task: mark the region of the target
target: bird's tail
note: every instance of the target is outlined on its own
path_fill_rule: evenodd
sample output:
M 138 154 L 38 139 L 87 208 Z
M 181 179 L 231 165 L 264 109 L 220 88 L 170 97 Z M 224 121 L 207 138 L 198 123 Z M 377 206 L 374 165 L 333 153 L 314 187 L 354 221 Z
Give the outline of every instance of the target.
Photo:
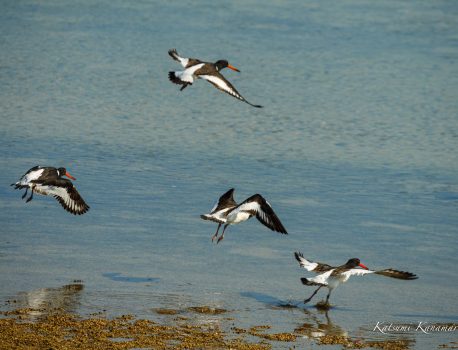
M 10 185 L 11 186 L 15 186 L 14 189 L 20 189 L 26 188 L 30 187 L 27 185 L 23 185 L 19 182 L 17 182 Z
M 314 282 L 312 279 L 302 278 L 301 279 L 302 284 L 309 286 L 324 286 L 325 284 Z

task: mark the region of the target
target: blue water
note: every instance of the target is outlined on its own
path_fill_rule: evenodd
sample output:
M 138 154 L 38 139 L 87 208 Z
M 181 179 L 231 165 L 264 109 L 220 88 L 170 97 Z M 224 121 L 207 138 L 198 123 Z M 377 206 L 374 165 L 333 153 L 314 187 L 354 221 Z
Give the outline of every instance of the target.
M 24 296 L 29 306 L 57 295 L 75 280 L 83 281 L 68 309 L 84 314 L 105 310 L 109 316 L 127 313 L 155 319 L 154 307 L 184 308 L 203 305 L 229 309 L 228 315 L 203 316 L 202 322 L 219 322 L 223 327 L 271 324 L 273 331 L 295 332 L 302 324 L 328 324 L 330 330 L 367 339 L 409 338 L 413 349 L 430 349 L 457 339 L 454 333 L 423 334 L 416 332 L 388 336 L 372 331 L 376 323 L 458 323 L 457 287 L 458 179 L 458 3 L 451 1 L 326 1 L 200 2 L 44 1 L 2 1 L 0 15 L 0 209 L 0 298 L 2 302 Z M 400 281 L 377 276 L 355 278 L 332 293 L 331 302 L 336 306 L 325 315 L 312 307 L 282 308 L 283 304 L 298 303 L 313 292 L 299 282 L 308 273 L 298 267 L 292 253 L 298 249 L 311 259 L 338 265 L 355 256 L 372 269 L 392 267 L 418 274 L 417 281 Z M 209 210 L 221 193 L 234 186 L 238 202 L 257 192 L 266 196 L 290 234 L 275 234 L 254 220 L 229 228 L 221 245 L 210 243 L 216 226 L 198 217 Z M 77 179 L 74 184 L 92 209 L 80 218 L 66 213 L 54 199 L 37 196 L 27 205 L 9 185 L 35 164 L 66 167 Z M 168 81 L 167 72 L 180 68 L 166 53 L 172 47 L 184 56 L 213 61 L 225 58 L 242 72 L 223 72 L 245 98 L 266 108 L 256 109 L 214 89 L 202 80 L 183 91 Z M 299 339 L 295 345 L 314 346 L 309 334 Z M 293 344 L 273 343 L 274 348 L 287 348 Z

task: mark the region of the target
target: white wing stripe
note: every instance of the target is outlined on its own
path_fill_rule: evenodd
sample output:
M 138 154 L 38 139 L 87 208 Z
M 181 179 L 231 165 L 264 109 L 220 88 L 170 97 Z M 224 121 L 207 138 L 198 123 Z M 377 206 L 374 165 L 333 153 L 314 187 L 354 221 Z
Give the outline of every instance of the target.
M 220 78 L 216 76 L 210 75 L 200 75 L 199 77 L 213 83 L 226 92 L 235 97 L 239 99 L 243 100 L 243 97 L 240 95 L 229 86 L 228 86 L 226 82 Z
M 312 262 L 311 262 L 307 260 L 303 257 L 302 256 L 298 256 L 300 260 L 299 263 L 301 267 L 302 267 L 308 271 L 313 271 L 318 265 L 318 263 Z
M 344 278 L 344 282 L 350 278 L 352 276 L 360 276 L 373 273 L 376 271 L 362 269 L 358 268 L 353 268 L 355 269 L 351 269 L 342 273 L 342 275 Z

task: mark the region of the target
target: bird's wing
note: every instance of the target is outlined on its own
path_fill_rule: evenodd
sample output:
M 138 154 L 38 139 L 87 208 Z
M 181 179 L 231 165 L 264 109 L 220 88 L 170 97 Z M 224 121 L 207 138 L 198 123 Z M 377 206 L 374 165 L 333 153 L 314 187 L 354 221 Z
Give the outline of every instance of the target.
M 386 276 L 388 277 L 406 280 L 413 280 L 418 278 L 419 277 L 414 274 L 409 272 L 395 270 L 391 268 L 387 269 L 376 271 L 373 273 L 380 275 Z
M 230 95 L 242 101 L 247 103 L 253 107 L 262 108 L 262 106 L 253 104 L 247 101 L 235 88 L 227 79 L 218 72 L 214 72 L 213 74 L 207 74 L 199 75 L 199 77 L 209 82 L 213 85 L 218 89 L 229 94 Z
M 86 213 L 90 208 L 85 202 L 76 189 L 70 180 L 62 179 L 52 181 L 44 182 L 37 186 L 37 192 L 40 192 L 44 194 L 51 195 L 60 203 L 65 210 L 75 215 L 80 215 Z
M 231 188 L 218 199 L 218 201 L 211 210 L 211 214 L 212 214 L 222 209 L 236 206 L 237 204 L 233 198 L 234 188 Z
M 314 262 L 305 258 L 301 252 L 295 252 L 294 254 L 296 259 L 299 263 L 301 267 L 302 267 L 308 271 L 313 271 L 317 273 L 325 272 L 335 268 L 329 265 L 317 262 Z
M 195 65 L 185 69 L 186 70 L 180 71 L 173 71 L 169 72 L 169 78 L 173 83 L 178 84 L 188 83 L 192 84 L 194 81 L 194 73 L 204 65 L 206 63 L 202 63 Z
M 168 53 L 173 59 L 177 61 L 184 67 L 186 67 L 189 61 L 189 59 L 187 58 L 180 57 L 177 52 L 176 49 L 172 49 L 168 51 Z
M 295 252 L 294 254 L 296 259 L 299 263 L 299 265 L 308 271 L 313 271 L 318 265 L 319 264 L 308 260 L 304 258 L 302 253 L 298 252 Z
M 259 194 L 255 194 L 247 199 L 236 207 L 234 210 L 252 213 L 250 214 L 255 215 L 258 220 L 267 227 L 274 231 L 286 234 L 288 233 L 277 216 L 268 202 Z
M 360 268 L 354 268 L 350 269 L 341 273 L 342 279 L 343 282 L 347 281 L 351 276 L 360 276 L 368 274 L 374 273 L 376 272 L 372 270 L 368 270 Z

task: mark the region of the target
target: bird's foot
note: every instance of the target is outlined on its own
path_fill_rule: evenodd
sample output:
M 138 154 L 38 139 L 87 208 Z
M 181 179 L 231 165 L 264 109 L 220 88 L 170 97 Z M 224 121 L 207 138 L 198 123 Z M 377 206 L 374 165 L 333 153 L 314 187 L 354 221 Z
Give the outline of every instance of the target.
M 213 235 L 211 239 L 212 239 L 212 242 L 214 242 L 215 238 L 219 235 L 216 234 L 214 235 Z
M 224 235 L 223 235 L 219 237 L 217 241 L 217 244 L 221 242 L 219 241 L 221 241 L 224 239 Z

